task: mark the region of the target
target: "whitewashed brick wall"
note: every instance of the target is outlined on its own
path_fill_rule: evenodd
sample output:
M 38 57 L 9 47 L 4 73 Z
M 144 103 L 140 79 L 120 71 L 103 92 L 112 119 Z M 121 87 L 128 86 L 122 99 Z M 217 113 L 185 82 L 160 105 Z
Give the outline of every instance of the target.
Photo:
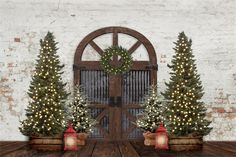
M 204 101 L 207 105 L 208 109 L 208 118 L 212 120 L 213 131 L 204 139 L 209 140 L 236 140 L 236 33 L 236 0 L 117 0 L 13 0 L 1 0 L 0 3 L 0 134 L 0 140 L 26 140 L 18 130 L 19 120 L 24 118 L 24 114 L 28 101 L 27 92 L 36 57 L 39 52 L 39 39 L 44 37 L 48 31 L 53 31 L 59 44 L 59 53 L 61 60 L 65 65 L 64 81 L 69 82 L 68 90 L 70 90 L 73 80 L 73 74 L 72 67 L 75 50 L 80 41 L 89 33 L 97 29 L 108 26 L 119 26 L 128 27 L 138 31 L 147 37 L 154 46 L 157 54 L 159 67 L 158 76 L 158 82 L 161 91 L 165 89 L 164 82 L 169 79 L 167 64 L 171 60 L 173 53 L 174 42 L 177 38 L 178 32 L 185 31 L 186 35 L 192 38 L 193 42 L 193 52 L 196 57 L 198 70 L 201 76 L 205 91 Z

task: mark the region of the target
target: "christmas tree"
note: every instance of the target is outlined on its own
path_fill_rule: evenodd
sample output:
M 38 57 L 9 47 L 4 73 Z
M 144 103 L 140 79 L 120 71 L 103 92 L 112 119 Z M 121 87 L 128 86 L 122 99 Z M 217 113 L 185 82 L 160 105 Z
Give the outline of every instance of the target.
M 144 107 L 144 110 L 142 116 L 136 121 L 136 125 L 140 128 L 146 131 L 155 132 L 156 128 L 159 127 L 160 122 L 161 122 L 164 120 L 162 115 L 163 111 L 163 104 L 164 100 L 163 99 L 157 92 L 157 86 L 153 85 L 152 85 L 150 89 L 149 94 L 147 95 L 145 100 L 143 104 L 140 105 Z
M 72 122 L 73 126 L 77 133 L 78 132 L 83 132 L 88 133 L 86 132 L 91 132 L 91 129 L 94 124 L 95 126 L 96 121 L 92 118 L 89 112 L 88 103 L 87 104 L 87 99 L 84 95 L 82 91 L 82 87 L 81 89 L 79 85 L 76 85 L 74 91 L 74 96 L 72 104 L 70 105 L 72 114 Z
M 53 34 L 49 31 L 44 39 L 45 40 L 40 40 L 40 44 L 41 48 L 38 57 L 35 70 L 29 89 L 28 94 L 31 99 L 28 106 L 26 110 L 26 120 L 21 121 L 21 125 L 20 130 L 24 135 L 32 136 L 48 136 L 57 134 L 62 132 L 64 128 L 65 122 L 65 117 L 64 113 L 65 109 L 65 101 L 68 95 L 64 88 L 66 84 L 62 83 L 61 71 L 64 66 L 60 64 L 59 57 L 56 53 L 57 53 L 58 48 L 56 47 L 57 43 L 55 42 Z
M 175 48 L 175 55 L 174 55 L 170 65 L 167 66 L 171 69 L 170 75 L 171 75 L 169 83 L 166 83 L 167 88 L 163 95 L 169 102 L 166 109 L 167 109 L 165 113 L 167 117 L 170 130 L 170 134 L 178 136 L 183 136 L 191 134 L 194 135 L 205 135 L 209 133 L 211 129 L 209 126 L 210 123 L 211 122 L 205 119 L 206 115 L 206 109 L 201 99 L 203 95 L 203 87 L 202 87 L 199 74 L 197 74 L 197 69 L 191 47 L 192 43 L 191 38 L 190 41 L 182 31 L 178 37 Z

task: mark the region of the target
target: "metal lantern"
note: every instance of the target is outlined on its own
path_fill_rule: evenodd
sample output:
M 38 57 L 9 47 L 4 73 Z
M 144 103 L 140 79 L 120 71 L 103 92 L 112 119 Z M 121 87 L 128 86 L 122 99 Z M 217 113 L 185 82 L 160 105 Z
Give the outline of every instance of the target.
M 163 122 L 162 124 L 161 122 L 159 128 L 156 129 L 156 133 L 155 144 L 155 148 L 158 149 L 169 149 L 168 146 L 168 140 L 167 129 L 163 126 Z
M 77 141 L 77 134 L 75 130 L 73 128 L 71 124 L 69 124 L 69 126 L 65 132 L 64 135 L 64 150 L 69 150 L 76 151 L 78 150 Z

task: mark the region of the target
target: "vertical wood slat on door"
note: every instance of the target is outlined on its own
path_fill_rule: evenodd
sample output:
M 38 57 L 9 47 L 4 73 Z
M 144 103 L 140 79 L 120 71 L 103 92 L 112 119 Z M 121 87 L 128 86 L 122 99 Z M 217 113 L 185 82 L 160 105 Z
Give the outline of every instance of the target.
M 81 72 L 80 76 L 81 76 L 80 80 L 80 84 L 82 85 L 84 92 L 85 95 L 88 96 L 89 100 L 90 103 L 94 103 L 107 104 L 108 100 L 108 76 L 103 71 L 87 70 L 81 70 Z
M 134 71 L 131 71 L 129 72 L 123 76 L 122 87 L 122 103 L 123 101 L 124 105 L 129 104 L 139 104 L 143 101 L 143 97 L 145 96 L 147 90 L 148 90 L 150 83 L 150 71 L 146 70 L 139 70 Z
M 134 70 L 127 73 L 123 76 L 122 87 L 122 97 L 123 103 L 122 105 L 141 104 L 144 100 L 144 98 L 148 91 L 148 89 L 150 85 L 150 71 L 148 70 L 138 70 L 134 71 Z M 123 120 L 122 121 L 122 131 L 125 132 L 133 125 L 124 113 L 122 116 Z M 127 136 L 131 139 L 136 138 L 140 138 L 142 135 L 142 131 L 141 133 L 140 129 L 137 128 Z M 136 117 L 142 112 L 142 109 L 132 109 L 132 108 L 127 111 L 132 115 Z
M 108 91 L 109 87 L 108 82 L 108 75 L 103 72 L 104 71 L 98 70 L 81 70 L 80 73 L 80 85 L 82 85 L 84 94 L 88 97 L 88 100 L 90 104 L 108 104 Z M 101 120 L 99 125 L 108 131 L 107 129 L 108 127 L 109 121 L 107 116 L 104 116 Z M 92 138 L 104 138 L 103 134 L 102 133 L 99 129 L 95 128 L 91 135 Z M 104 109 L 102 108 L 91 108 L 91 114 L 95 119 Z
M 100 70 L 101 82 L 101 89 L 100 87 L 101 92 L 100 93 L 101 101 L 103 104 L 105 100 L 104 97 L 104 92 L 105 84 L 103 79 L 105 78 L 102 77 L 102 73 Z
M 137 91 L 136 90 L 137 82 L 136 82 L 138 78 L 136 78 L 136 71 L 133 71 L 133 76 L 132 74 L 133 78 L 133 82 L 132 80 L 133 84 L 133 91 L 132 89 L 133 93 L 133 99 L 132 101 L 135 105 L 136 101 L 136 95 Z
M 128 73 L 127 76 L 127 81 L 125 85 L 123 86 L 127 86 L 127 92 L 126 90 L 124 95 L 127 96 L 127 101 L 124 105 L 129 103 L 130 101 L 130 86 L 132 85 L 129 84 L 130 78 L 130 73 Z M 126 93 L 127 93 L 127 94 L 126 95 Z
M 138 102 L 142 101 L 141 100 L 142 94 L 142 75 L 140 74 L 142 74 L 139 70 L 139 76 L 137 77 L 141 78 L 139 80 L 139 92 L 138 99 L 139 97 Z

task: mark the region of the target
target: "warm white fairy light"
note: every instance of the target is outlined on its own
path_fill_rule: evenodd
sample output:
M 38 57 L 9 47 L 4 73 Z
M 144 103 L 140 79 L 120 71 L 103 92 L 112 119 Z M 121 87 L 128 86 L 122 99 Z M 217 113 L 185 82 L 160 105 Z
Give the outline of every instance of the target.
M 175 65 L 171 65 L 173 72 L 175 72 L 176 77 L 183 78 L 178 80 L 175 85 L 170 86 L 174 87 L 172 91 L 170 91 L 170 96 L 165 96 L 170 100 L 171 104 L 171 108 L 167 107 L 167 112 L 171 113 L 168 117 L 170 122 L 172 123 L 174 127 L 172 127 L 172 132 L 175 133 L 182 131 L 184 132 L 186 128 L 190 129 L 188 131 L 192 129 L 193 130 L 202 131 L 205 127 L 206 129 L 208 124 L 207 124 L 203 117 L 198 113 L 198 109 L 200 108 L 196 99 L 198 93 L 195 89 L 196 88 L 191 87 L 192 82 L 191 78 L 197 78 L 196 73 L 196 69 L 195 65 L 190 62 L 193 58 L 188 54 L 192 53 L 190 46 L 189 46 L 187 38 L 183 37 L 184 38 L 179 38 L 174 49 L 176 50 Z M 174 114 L 175 114 L 176 112 L 176 116 L 170 116 Z M 197 83 L 197 85 L 202 85 L 199 83 Z
M 160 98 L 157 94 L 156 87 L 154 86 L 152 86 L 150 93 L 150 94 L 146 100 L 142 105 L 145 109 L 144 108 L 143 116 L 139 119 L 136 122 L 137 126 L 145 130 L 154 131 L 158 127 L 160 122 L 164 119 L 161 114 L 162 106 Z
M 88 132 L 92 130 L 91 127 L 95 124 L 95 120 L 91 117 L 90 113 L 87 111 L 88 109 L 87 101 L 83 94 L 80 90 L 81 90 L 79 86 L 76 86 L 75 89 L 74 97 L 73 101 L 71 105 L 72 119 L 73 125 L 76 131 L 81 132 Z
M 54 52 L 55 50 L 53 43 L 44 39 L 43 46 L 40 50 L 39 61 L 36 67 L 36 70 L 33 75 L 34 79 L 37 79 L 41 82 L 36 82 L 36 83 L 31 91 L 32 95 L 31 94 L 32 101 L 30 104 L 32 116 L 29 116 L 22 124 L 24 130 L 24 124 L 35 129 L 32 133 L 45 134 L 49 134 L 53 127 L 53 132 L 60 131 L 58 127 L 62 124 L 65 123 L 63 113 L 64 108 L 60 102 L 63 95 L 64 98 L 64 91 L 60 89 L 60 93 L 55 91 L 59 90 L 55 85 L 55 83 L 61 80 L 59 73 L 60 73 L 61 68 L 57 67 L 56 63 L 53 61 L 56 57 Z M 51 75 L 54 80 L 48 80 Z M 45 85 L 45 81 L 50 84 L 51 85 Z M 56 78 L 52 75 L 55 75 L 59 78 Z M 51 71 L 51 69 L 55 69 L 55 71 Z

